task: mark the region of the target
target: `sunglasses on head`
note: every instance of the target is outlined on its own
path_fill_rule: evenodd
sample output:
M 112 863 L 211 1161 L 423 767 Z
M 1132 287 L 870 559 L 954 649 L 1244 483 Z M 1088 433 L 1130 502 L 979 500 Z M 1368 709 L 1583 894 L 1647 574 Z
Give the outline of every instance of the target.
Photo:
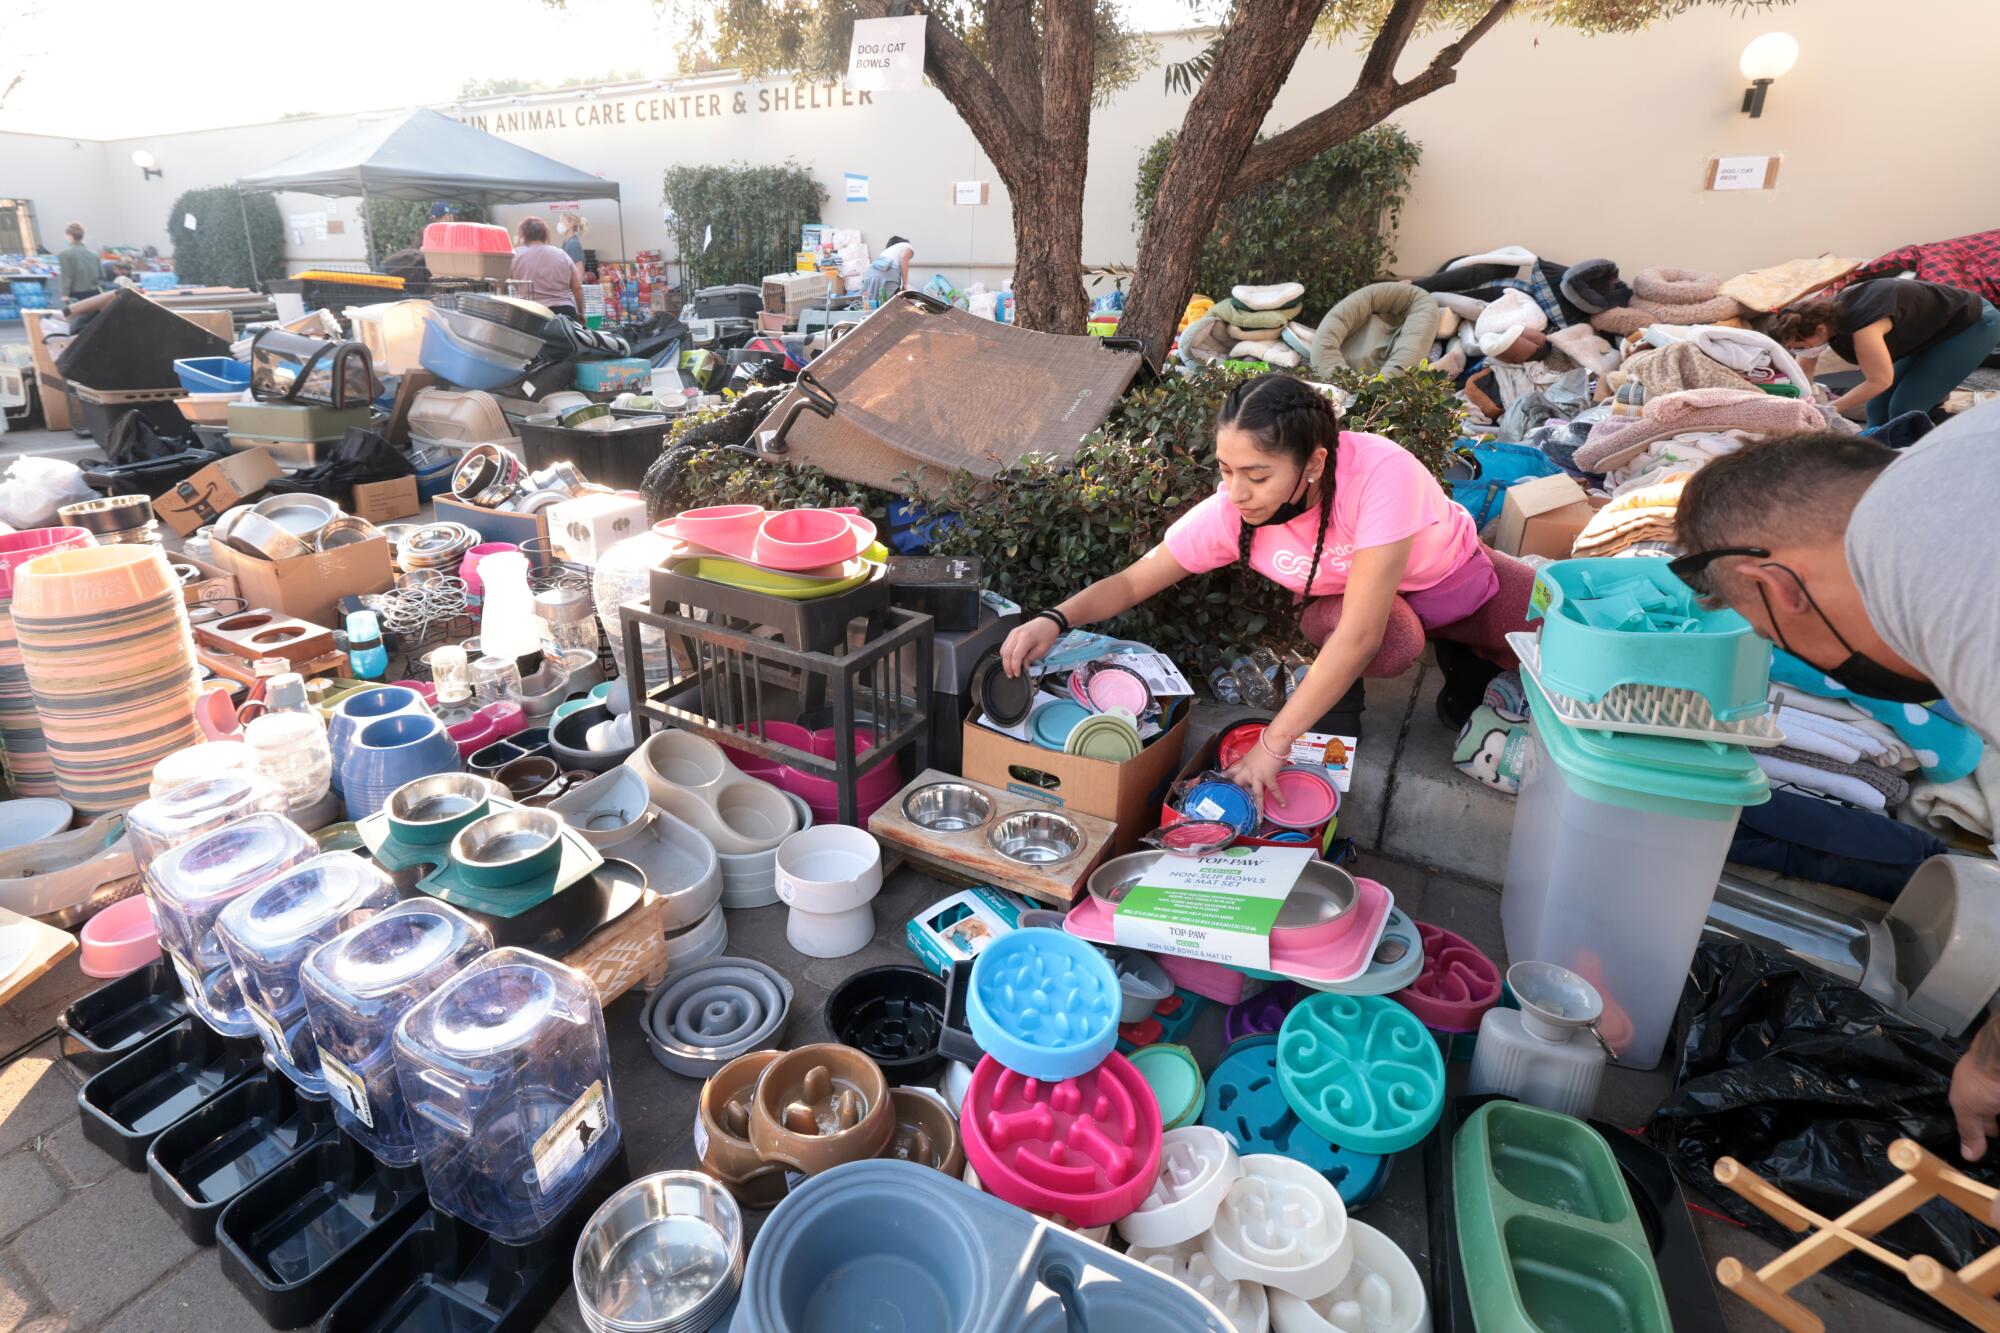
M 1700 595 L 1712 595 L 1708 572 L 1709 567 L 1719 560 L 1737 556 L 1769 560 L 1771 552 L 1766 548 L 1745 546 L 1728 546 L 1688 554 L 1672 560 L 1668 563 L 1669 571 Z

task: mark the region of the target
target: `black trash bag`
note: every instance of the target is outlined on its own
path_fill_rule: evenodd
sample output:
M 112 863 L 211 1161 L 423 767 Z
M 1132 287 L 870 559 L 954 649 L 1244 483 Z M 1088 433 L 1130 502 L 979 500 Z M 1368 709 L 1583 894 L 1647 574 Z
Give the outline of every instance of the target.
M 1888 1148 L 1896 1138 L 1909 1138 L 1976 1179 L 2000 1187 L 2000 1165 L 1993 1154 L 1977 1165 L 1960 1161 L 1955 1121 L 1947 1099 L 1953 1066 L 1964 1048 L 1891 1013 L 1854 987 L 1741 942 L 1704 938 L 1692 965 L 1679 1016 L 1685 1027 L 1675 1091 L 1657 1108 L 1644 1133 L 1647 1140 L 1668 1154 L 1681 1180 L 1706 1195 L 1713 1206 L 1781 1249 L 1802 1240 L 1713 1179 L 1713 1163 L 1727 1154 L 1821 1217 L 1836 1217 L 1901 1176 L 1888 1162 Z M 1875 1237 L 1885 1247 L 1906 1257 L 1923 1253 L 1956 1270 L 2000 1244 L 2000 1235 L 1943 1200 L 1934 1200 Z M 1958 1330 L 1972 1327 L 1912 1287 L 1900 1274 L 1870 1259 L 1849 1255 L 1825 1272 L 1939 1328 Z
M 205 467 L 223 457 L 221 453 L 201 447 L 158 457 L 151 457 L 129 462 L 82 466 L 85 483 L 108 496 L 143 494 L 152 497 L 160 496 Z
M 345 502 L 353 486 L 415 475 L 415 468 L 408 456 L 377 433 L 360 427 L 350 427 L 326 461 L 306 470 L 271 481 L 265 488 L 270 493 L 312 493 Z
M 118 415 L 103 446 L 107 458 L 114 464 L 145 462 L 171 457 L 199 447 L 200 441 L 191 424 L 169 403 L 141 403 Z

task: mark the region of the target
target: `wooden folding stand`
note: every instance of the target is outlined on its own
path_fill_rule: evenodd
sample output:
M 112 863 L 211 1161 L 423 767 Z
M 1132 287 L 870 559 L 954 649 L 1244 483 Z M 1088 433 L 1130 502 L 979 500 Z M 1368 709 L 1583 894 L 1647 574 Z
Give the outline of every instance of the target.
M 1716 1269 L 1720 1284 L 1793 1333 L 1823 1333 L 1825 1323 L 1786 1293 L 1851 1252 L 1858 1252 L 1900 1272 L 1916 1287 L 1986 1333 L 2000 1333 L 2000 1305 L 1993 1298 L 2000 1289 L 2000 1249 L 1991 1250 L 1955 1273 L 1927 1255 L 1903 1259 L 1872 1241 L 1875 1235 L 1933 1199 L 1943 1198 L 1982 1223 L 1989 1223 L 2000 1191 L 1962 1174 L 1909 1139 L 1898 1139 L 1889 1147 L 1889 1160 L 1903 1176 L 1831 1221 L 1803 1207 L 1728 1156 L 1716 1161 L 1714 1178 L 1790 1230 L 1814 1233 L 1753 1272 L 1735 1258 L 1722 1259 Z

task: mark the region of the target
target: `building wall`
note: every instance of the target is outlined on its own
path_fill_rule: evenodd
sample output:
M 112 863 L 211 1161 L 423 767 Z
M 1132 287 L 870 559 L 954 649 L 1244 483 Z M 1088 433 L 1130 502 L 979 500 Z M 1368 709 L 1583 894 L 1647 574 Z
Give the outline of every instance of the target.
M 1991 0 L 1923 0 L 1900 23 L 1882 24 L 1879 0 L 1806 0 L 1758 15 L 1703 8 L 1643 34 L 1593 37 L 1521 23 L 1504 24 L 1468 54 L 1456 84 L 1405 109 L 1396 119 L 1424 148 L 1398 238 L 1399 269 L 1417 274 L 1463 252 L 1517 243 L 1562 261 L 1608 255 L 1629 270 L 1657 263 L 1730 272 L 1824 250 L 1868 257 L 1899 244 L 2000 226 L 2000 121 L 1987 62 L 2000 37 L 2000 7 Z M 896 231 L 916 240 L 920 270 L 1001 286 L 1011 269 L 1012 237 L 1006 194 L 967 130 L 936 91 L 866 96 L 838 89 L 721 78 L 611 95 L 465 108 L 454 113 L 513 141 L 623 184 L 624 246 L 611 202 L 587 202 L 588 244 L 607 253 L 667 247 L 660 202 L 662 169 L 673 163 L 801 161 L 828 189 L 827 222 L 860 228 L 874 246 Z M 181 189 L 225 182 L 360 123 L 351 114 L 97 144 L 0 134 L 0 194 L 33 197 L 41 219 L 84 217 L 95 240 L 165 246 L 165 212 Z M 1093 118 L 1083 260 L 1129 264 L 1138 251 L 1131 196 L 1138 157 L 1185 109 L 1153 69 Z M 1350 86 L 1360 53 L 1316 44 L 1302 58 L 1269 119 L 1274 131 L 1325 105 Z M 1778 27 L 1795 34 L 1803 50 L 1797 68 L 1772 88 L 1763 118 L 1742 116 L 1737 56 L 1750 37 Z M 346 222 L 345 235 L 300 234 L 289 255 L 292 265 L 362 256 L 357 202 L 280 195 L 284 215 L 323 212 Z M 1768 153 L 1784 154 L 1776 190 L 1718 193 L 1701 188 L 1710 156 Z M 951 186 L 965 179 L 991 184 L 987 206 L 954 207 Z M 155 153 L 167 176 L 145 182 L 128 158 L 138 146 Z M 1443 39 L 1417 42 L 1401 65 L 1411 75 Z M 1195 50 L 1198 36 L 1160 38 L 1166 59 Z M 845 175 L 867 176 L 869 200 L 848 202 Z

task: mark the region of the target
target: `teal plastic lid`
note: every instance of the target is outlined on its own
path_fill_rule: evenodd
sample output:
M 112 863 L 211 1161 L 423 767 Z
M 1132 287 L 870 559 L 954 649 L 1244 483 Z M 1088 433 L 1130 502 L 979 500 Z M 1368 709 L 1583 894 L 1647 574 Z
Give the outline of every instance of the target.
M 1152 1090 L 1160 1106 L 1163 1128 L 1170 1129 L 1194 1123 L 1204 1102 L 1205 1092 L 1203 1079 L 1197 1060 L 1187 1047 L 1175 1044 L 1156 1044 L 1137 1049 L 1128 1058 Z
M 1734 819 L 1738 810 L 1769 801 L 1769 781 L 1746 747 L 1734 744 L 1573 728 L 1558 718 L 1532 676 L 1524 672 L 1521 677 L 1536 735 L 1570 784 L 1589 798 L 1624 808 L 1708 820 Z

